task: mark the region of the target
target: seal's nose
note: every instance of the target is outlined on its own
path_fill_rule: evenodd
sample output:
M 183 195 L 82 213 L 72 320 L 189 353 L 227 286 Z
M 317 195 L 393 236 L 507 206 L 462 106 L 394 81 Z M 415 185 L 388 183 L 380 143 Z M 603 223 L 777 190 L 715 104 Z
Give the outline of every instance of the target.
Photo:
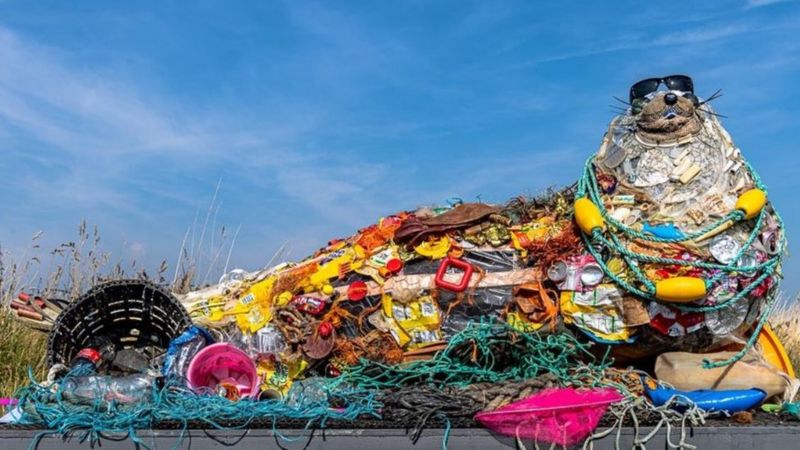
M 676 94 L 670 92 L 664 95 L 664 102 L 668 105 L 673 105 L 677 103 L 678 98 Z

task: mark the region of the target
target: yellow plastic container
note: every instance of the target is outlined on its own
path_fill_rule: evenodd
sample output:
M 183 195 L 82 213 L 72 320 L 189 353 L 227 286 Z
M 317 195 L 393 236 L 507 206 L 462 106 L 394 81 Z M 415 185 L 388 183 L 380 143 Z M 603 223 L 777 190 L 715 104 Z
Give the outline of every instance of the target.
M 575 219 L 578 226 L 584 234 L 591 235 L 596 228 L 603 230 L 605 228 L 605 224 L 601 214 L 597 206 L 590 200 L 584 197 L 575 201 L 574 206 Z
M 656 298 L 664 301 L 676 303 L 686 303 L 702 299 L 707 295 L 705 281 L 700 278 L 686 276 L 670 278 L 656 282 Z
M 795 378 L 796 374 L 790 358 L 781 342 L 769 326 L 765 324 L 758 337 L 758 343 L 761 348 L 762 354 L 767 362 L 774 367 L 790 376 L 791 378 Z
M 738 199 L 735 205 L 735 209 L 743 211 L 745 215 L 745 219 L 752 219 L 758 215 L 765 205 L 767 200 L 766 193 L 759 189 L 752 189 L 743 193 Z

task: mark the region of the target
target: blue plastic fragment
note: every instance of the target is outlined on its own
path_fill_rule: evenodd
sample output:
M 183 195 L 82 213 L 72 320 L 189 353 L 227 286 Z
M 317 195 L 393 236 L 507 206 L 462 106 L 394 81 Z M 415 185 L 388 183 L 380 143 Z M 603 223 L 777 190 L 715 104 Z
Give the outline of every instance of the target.
M 196 325 L 192 325 L 181 334 L 170 342 L 165 357 L 162 369 L 162 374 L 166 376 L 171 375 L 183 375 L 183 371 L 188 363 L 188 360 L 201 349 L 206 346 L 214 343 L 214 339 L 208 331 Z
M 708 412 L 722 412 L 733 413 L 748 410 L 755 407 L 764 401 L 766 397 L 766 392 L 756 388 L 741 390 L 705 390 L 685 391 L 660 387 L 652 389 L 645 382 L 645 390 L 655 406 L 661 406 L 668 403 L 671 399 L 676 398 L 671 408 L 681 412 L 694 405 Z
M 642 231 L 650 234 L 656 237 L 666 239 L 680 239 L 685 238 L 685 234 L 677 227 L 672 223 L 653 225 L 649 223 L 644 223 Z

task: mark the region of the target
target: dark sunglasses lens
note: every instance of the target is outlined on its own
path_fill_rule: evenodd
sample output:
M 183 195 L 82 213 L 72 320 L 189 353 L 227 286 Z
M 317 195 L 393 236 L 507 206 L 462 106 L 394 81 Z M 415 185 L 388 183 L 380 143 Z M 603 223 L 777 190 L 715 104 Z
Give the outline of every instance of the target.
M 643 97 L 657 90 L 661 80 L 655 79 L 646 79 L 648 80 L 643 80 L 636 83 L 631 87 L 630 96 L 631 101 L 637 98 Z
M 667 77 L 663 80 L 668 89 L 672 90 L 676 90 L 686 92 L 694 92 L 693 83 L 692 79 L 690 77 L 682 75 L 676 75 Z

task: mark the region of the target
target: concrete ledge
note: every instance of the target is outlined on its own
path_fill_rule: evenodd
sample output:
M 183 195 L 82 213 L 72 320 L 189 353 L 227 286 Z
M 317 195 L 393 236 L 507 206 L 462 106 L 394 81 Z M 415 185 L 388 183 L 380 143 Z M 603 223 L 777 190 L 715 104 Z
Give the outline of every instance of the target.
M 219 449 L 234 446 L 239 450 L 263 450 L 267 448 L 279 448 L 277 444 L 288 450 L 373 449 L 387 450 L 402 449 L 441 449 L 444 432 L 439 429 L 426 430 L 415 447 L 403 430 L 391 429 L 341 430 L 318 430 L 314 434 L 300 430 L 279 430 L 280 434 L 295 440 L 291 442 L 279 440 L 272 430 L 241 430 L 240 431 L 198 430 L 188 430 L 180 446 L 176 447 L 182 435 L 179 430 L 142 430 L 137 435 L 153 450 L 159 449 L 168 450 L 175 448 L 191 450 Z M 706 427 L 690 430 L 687 442 L 702 450 L 738 450 L 791 449 L 800 448 L 800 426 L 783 426 L 779 427 Z M 483 429 L 452 429 L 447 448 L 473 450 L 515 448 L 514 439 L 494 435 Z M 27 450 L 40 431 L 15 429 L 0 429 L 0 450 Z M 88 442 L 81 443 L 79 434 L 65 440 L 57 436 L 48 436 L 41 439 L 37 448 L 41 450 L 74 449 L 89 449 Z M 126 450 L 137 449 L 136 444 L 122 435 L 110 435 L 100 443 L 102 450 Z M 651 449 L 667 449 L 665 429 L 663 429 L 646 446 Z M 614 449 L 616 436 L 612 435 L 595 442 L 594 448 L 599 450 Z M 620 439 L 623 449 L 631 448 L 634 436 L 632 428 L 624 428 Z M 680 438 L 680 430 L 673 430 L 672 443 L 677 444 Z M 652 428 L 642 428 L 639 436 L 644 436 Z M 532 442 L 524 441 L 528 449 L 534 449 Z

